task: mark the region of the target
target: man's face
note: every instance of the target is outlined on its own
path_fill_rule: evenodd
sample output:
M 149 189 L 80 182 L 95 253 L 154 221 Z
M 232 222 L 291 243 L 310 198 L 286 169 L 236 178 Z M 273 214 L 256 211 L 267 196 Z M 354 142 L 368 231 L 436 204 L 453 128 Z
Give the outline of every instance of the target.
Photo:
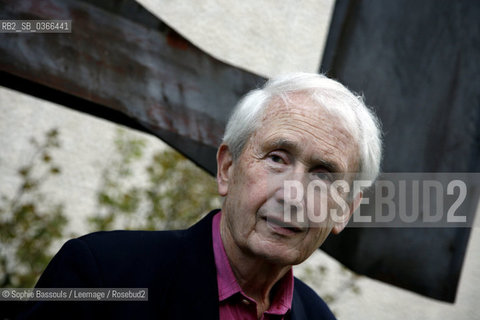
M 308 218 L 306 210 L 313 210 L 319 216 L 319 204 L 307 208 L 306 200 L 303 217 L 304 223 L 293 214 L 292 223 L 285 225 L 284 207 L 290 205 L 285 196 L 284 180 L 298 180 L 307 189 L 307 184 L 314 179 L 328 180 L 334 174 L 353 172 L 357 170 L 357 150 L 353 139 L 343 127 L 338 119 L 334 118 L 313 102 L 301 95 L 290 96 L 290 103 L 286 107 L 281 100 L 273 101 L 263 115 L 261 125 L 257 131 L 253 133 L 239 158 L 233 162 L 227 147 L 221 147 L 218 154 L 219 172 L 217 177 L 220 195 L 226 196 L 223 207 L 222 230 L 222 238 L 233 243 L 245 254 L 263 258 L 274 263 L 285 265 L 292 265 L 300 263 L 310 256 L 312 252 L 320 246 L 331 231 L 340 232 L 344 224 L 336 224 L 329 218 L 315 222 Z M 321 201 L 326 201 L 328 209 L 333 208 L 336 204 L 331 197 L 324 195 Z

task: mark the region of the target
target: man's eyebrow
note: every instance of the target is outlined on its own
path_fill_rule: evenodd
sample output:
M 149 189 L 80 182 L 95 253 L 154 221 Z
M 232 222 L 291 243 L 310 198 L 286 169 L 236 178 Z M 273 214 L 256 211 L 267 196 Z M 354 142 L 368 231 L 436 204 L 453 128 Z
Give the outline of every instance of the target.
M 268 149 L 284 149 L 289 151 L 295 154 L 299 154 L 301 150 L 301 146 L 299 144 L 287 139 L 277 139 L 271 141 L 267 143 Z M 341 168 L 334 162 L 318 157 L 314 157 L 311 161 L 314 165 L 314 168 L 322 168 L 330 172 L 342 172 Z
M 320 159 L 316 158 L 314 161 L 314 163 L 318 164 L 314 167 L 317 168 L 322 168 L 328 171 L 328 172 L 337 173 L 341 172 L 342 171 L 336 163 L 322 159 Z
M 300 151 L 298 144 L 292 141 L 285 139 L 277 139 L 271 141 L 267 143 L 268 148 L 273 149 L 285 149 L 293 152 L 296 153 Z

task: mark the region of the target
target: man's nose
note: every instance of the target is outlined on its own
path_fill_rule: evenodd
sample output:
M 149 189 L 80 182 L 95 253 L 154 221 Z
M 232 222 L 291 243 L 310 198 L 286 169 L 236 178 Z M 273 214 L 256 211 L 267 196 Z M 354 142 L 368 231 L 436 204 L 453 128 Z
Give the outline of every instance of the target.
M 292 199 L 296 199 L 296 201 L 303 201 L 303 196 L 305 192 L 309 182 L 309 173 L 301 166 L 297 166 L 286 172 L 282 176 L 278 176 L 275 185 L 275 197 L 280 201 L 291 201 Z
M 301 164 L 297 164 L 288 174 L 288 179 L 295 181 L 297 181 L 302 185 L 304 189 L 306 188 L 310 180 L 310 173 L 308 172 L 308 168 Z
M 308 177 L 303 170 L 291 170 L 290 172 L 286 173 L 279 183 L 278 187 L 275 191 L 275 200 L 280 207 L 283 208 L 283 217 L 286 222 L 293 222 L 305 228 L 305 223 L 307 223 L 305 215 L 306 201 L 305 192 L 306 194 L 306 181 Z

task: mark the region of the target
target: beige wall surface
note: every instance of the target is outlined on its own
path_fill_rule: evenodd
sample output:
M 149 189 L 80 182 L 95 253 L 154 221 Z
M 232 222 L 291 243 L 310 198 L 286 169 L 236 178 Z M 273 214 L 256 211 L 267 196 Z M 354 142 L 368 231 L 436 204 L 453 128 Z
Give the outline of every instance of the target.
M 96 200 L 95 194 L 98 189 L 102 170 L 108 166 L 116 152 L 114 142 L 116 131 L 120 126 L 110 122 L 63 107 L 59 105 L 14 91 L 0 86 L 0 194 L 12 195 L 19 183 L 20 179 L 17 174 L 18 167 L 29 162 L 34 152 L 34 148 L 28 141 L 33 137 L 41 141 L 49 129 L 58 128 L 61 147 L 52 152 L 53 159 L 58 162 L 62 170 L 61 174 L 50 179 L 43 186 L 50 202 L 63 202 L 66 206 L 65 210 L 70 222 L 68 230 L 80 235 L 86 232 L 85 217 L 95 210 Z M 153 136 L 125 128 L 132 136 L 145 138 L 152 148 L 162 148 L 166 146 L 162 141 Z M 138 175 L 138 179 L 145 178 Z
M 312 72 L 318 72 L 334 6 L 336 0 L 267 0 L 263 1 L 251 0 L 236 1 L 232 0 L 167 1 L 145 0 L 135 0 L 183 36 L 201 49 L 218 59 L 235 66 L 265 77 L 270 77 L 281 73 L 297 71 Z

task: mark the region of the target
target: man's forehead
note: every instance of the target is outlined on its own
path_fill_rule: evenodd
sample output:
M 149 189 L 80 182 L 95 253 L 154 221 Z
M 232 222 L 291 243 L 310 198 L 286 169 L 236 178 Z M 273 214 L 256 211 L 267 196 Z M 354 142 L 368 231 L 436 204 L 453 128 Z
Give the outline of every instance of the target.
M 319 128 L 330 128 L 335 130 L 339 138 L 344 136 L 350 141 L 351 135 L 347 127 L 345 122 L 341 116 L 331 111 L 318 101 L 312 98 L 310 94 L 304 93 L 294 93 L 280 97 L 276 97 L 271 100 L 266 107 L 261 118 L 260 125 L 256 131 L 266 128 L 274 122 L 280 121 L 287 125 L 295 125 L 297 121 L 301 127 L 307 131 L 314 131 Z
M 326 109 L 318 102 L 312 99 L 311 95 L 304 92 L 299 92 L 297 93 L 292 93 L 274 97 L 270 100 L 266 107 L 264 111 L 264 115 L 262 120 L 266 120 L 279 112 L 288 112 L 304 114 L 306 113 L 319 114 Z

